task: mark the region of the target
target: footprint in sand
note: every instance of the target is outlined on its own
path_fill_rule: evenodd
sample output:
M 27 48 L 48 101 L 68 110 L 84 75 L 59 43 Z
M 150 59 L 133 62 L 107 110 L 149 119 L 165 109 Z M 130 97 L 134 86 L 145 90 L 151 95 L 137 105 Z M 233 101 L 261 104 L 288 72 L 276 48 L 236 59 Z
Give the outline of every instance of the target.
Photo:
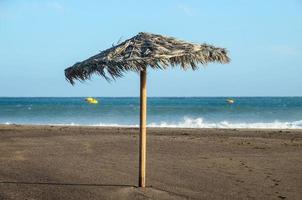
M 279 186 L 279 185 L 281 181 L 282 180 L 270 177 L 272 176 L 272 173 L 265 173 L 266 175 L 266 179 L 268 179 L 274 183 L 271 187 L 275 187 Z M 278 191 L 274 192 L 277 193 L 275 194 L 279 196 L 276 196 L 280 199 L 286 199 L 286 196 L 280 195 Z
M 244 167 L 246 169 L 250 172 L 254 171 L 253 170 L 252 168 L 247 165 L 247 164 L 240 160 L 239 162 L 240 162 L 241 167 Z

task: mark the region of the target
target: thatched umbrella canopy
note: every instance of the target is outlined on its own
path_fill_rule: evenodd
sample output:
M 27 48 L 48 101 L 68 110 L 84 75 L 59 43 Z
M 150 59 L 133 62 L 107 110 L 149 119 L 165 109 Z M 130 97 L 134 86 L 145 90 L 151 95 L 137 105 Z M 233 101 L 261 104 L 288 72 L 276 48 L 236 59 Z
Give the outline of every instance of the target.
M 204 64 L 211 62 L 228 63 L 230 60 L 227 54 L 227 50 L 223 48 L 218 48 L 211 45 L 203 44 L 202 45 L 190 43 L 170 37 L 155 34 L 145 33 L 139 33 L 139 34 L 113 47 L 103 51 L 96 55 L 91 57 L 86 60 L 77 63 L 65 70 L 65 76 L 73 85 L 75 80 L 85 80 L 90 78 L 94 73 L 102 76 L 108 80 L 123 76 L 124 72 L 131 71 L 139 72 L 143 70 L 148 66 L 154 69 L 165 69 L 169 66 L 173 67 L 178 65 L 184 69 L 197 69 L 199 63 Z
M 170 37 L 155 34 L 145 33 L 139 33 L 139 34 L 125 41 L 83 61 L 75 64 L 65 70 L 65 75 L 67 79 L 73 85 L 75 80 L 83 81 L 91 78 L 92 74 L 97 74 L 109 81 L 123 76 L 125 72 L 129 71 L 140 72 L 140 82 L 141 86 L 140 93 L 140 102 L 141 106 L 140 113 L 140 158 L 139 187 L 145 187 L 145 173 L 146 151 L 146 73 L 147 67 L 155 69 L 165 69 L 169 66 L 179 66 L 183 69 L 197 69 L 199 63 L 204 65 L 210 62 L 229 63 L 230 59 L 227 54 L 227 50 L 223 48 L 220 48 L 205 44 L 196 44 L 190 43 Z

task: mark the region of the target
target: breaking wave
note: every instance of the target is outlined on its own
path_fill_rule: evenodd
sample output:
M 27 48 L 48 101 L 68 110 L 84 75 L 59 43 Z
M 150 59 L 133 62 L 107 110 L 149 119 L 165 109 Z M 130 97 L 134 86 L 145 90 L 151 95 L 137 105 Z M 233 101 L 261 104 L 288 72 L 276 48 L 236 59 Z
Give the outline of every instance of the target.
M 182 128 L 223 128 L 225 129 L 230 128 L 228 129 L 237 128 L 251 128 L 270 129 L 302 129 L 302 120 L 290 122 L 281 122 L 277 121 L 271 122 L 255 122 L 251 123 L 243 122 L 234 123 L 234 122 L 223 121 L 216 123 L 206 122 L 201 118 L 192 119 L 190 118 L 184 118 L 184 120 L 180 122 L 174 123 L 168 123 L 164 122 L 158 123 L 153 123 L 149 124 L 149 127 L 161 127 Z
M 185 117 L 182 121 L 178 122 L 168 122 L 150 123 L 146 126 L 150 127 L 183 128 L 221 128 L 226 129 L 241 128 L 245 128 L 249 129 L 253 128 L 258 129 L 302 129 L 302 120 L 290 122 L 282 122 L 278 121 L 268 122 L 233 122 L 223 121 L 215 123 L 213 122 L 206 122 L 201 118 L 191 118 Z M 91 126 L 114 127 L 138 127 L 138 124 L 128 124 L 108 123 L 86 124 L 82 123 L 52 124 L 42 124 L 36 123 L 32 125 L 55 125 L 78 126 Z M 2 123 L 6 125 L 15 124 L 10 122 Z M 28 123 L 23 123 L 26 124 Z

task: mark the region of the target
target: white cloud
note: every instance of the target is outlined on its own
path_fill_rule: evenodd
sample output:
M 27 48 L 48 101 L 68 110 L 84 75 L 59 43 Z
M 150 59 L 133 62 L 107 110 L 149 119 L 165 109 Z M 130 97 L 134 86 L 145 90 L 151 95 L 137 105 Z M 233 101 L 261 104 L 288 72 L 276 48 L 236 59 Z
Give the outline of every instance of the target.
M 29 2 L 23 1 L 17 1 L 14 5 L 13 3 L 9 4 L 4 4 L 3 6 L 0 4 L 0 19 L 5 20 L 13 20 L 27 15 L 30 13 L 41 12 L 45 12 L 60 13 L 60 14 L 64 13 L 65 9 L 62 4 L 56 1 L 50 1 L 52 0 L 46 1 L 40 1 L 37 0 L 33 1 L 27 1 Z M 1 4 L 1 0 L 0 1 Z
M 19 5 L 22 10 L 33 10 L 48 11 L 57 12 L 61 12 L 65 9 L 64 8 L 59 2 L 55 1 L 33 1 L 31 2 L 21 2 L 23 3 Z
M 51 9 L 58 11 L 60 11 L 60 12 L 64 10 L 64 7 L 59 3 L 55 1 L 49 1 L 51 2 L 47 2 L 47 6 Z
M 278 55 L 283 56 L 281 55 L 291 56 L 295 56 L 299 54 L 299 50 L 293 47 L 284 45 L 277 45 L 275 46 L 274 46 L 271 48 L 272 52 Z
M 192 8 L 186 5 L 182 4 L 178 4 L 177 6 L 177 10 L 178 9 L 188 16 L 193 16 L 193 13 Z

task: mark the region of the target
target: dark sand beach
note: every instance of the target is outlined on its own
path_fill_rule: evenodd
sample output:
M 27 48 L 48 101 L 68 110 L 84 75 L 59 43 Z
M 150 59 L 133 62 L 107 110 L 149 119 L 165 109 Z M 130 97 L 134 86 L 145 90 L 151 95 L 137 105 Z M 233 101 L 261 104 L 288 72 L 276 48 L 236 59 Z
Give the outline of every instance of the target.
M 302 199 L 302 130 L 267 130 L 182 129 L 148 128 L 147 155 L 147 188 L 143 189 L 137 188 L 138 162 L 138 128 L 132 128 L 42 126 L 0 125 L 0 199 L 28 200 L 41 199 L 82 199 L 198 199 Z

